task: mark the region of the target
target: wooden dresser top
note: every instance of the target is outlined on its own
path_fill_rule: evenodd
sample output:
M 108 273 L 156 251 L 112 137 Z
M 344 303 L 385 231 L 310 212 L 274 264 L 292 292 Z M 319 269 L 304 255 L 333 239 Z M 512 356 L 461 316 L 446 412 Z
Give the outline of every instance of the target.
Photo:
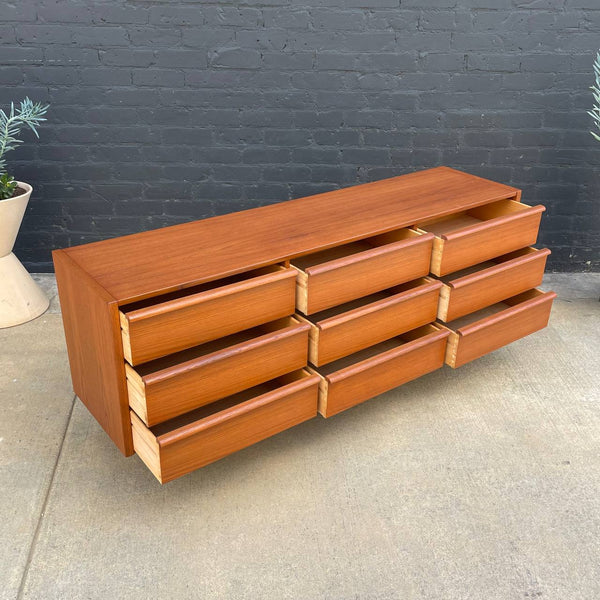
M 440 167 L 397 177 L 225 215 L 55 251 L 66 253 L 120 304 L 191 286 L 373 235 L 516 195 L 518 189 L 445 167 Z

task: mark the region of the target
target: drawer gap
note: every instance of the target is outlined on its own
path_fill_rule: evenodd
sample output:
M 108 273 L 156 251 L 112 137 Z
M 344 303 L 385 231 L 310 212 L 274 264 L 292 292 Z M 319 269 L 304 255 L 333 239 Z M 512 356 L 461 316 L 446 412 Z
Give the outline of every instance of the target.
M 507 301 L 503 301 L 481 309 L 477 311 L 456 319 L 445 324 L 448 328 L 455 331 L 461 328 L 498 313 L 512 306 Z
M 215 340 L 138 365 L 134 369 L 141 377 L 166 369 L 200 358 L 239 344 L 253 340 L 263 335 L 287 328 L 299 323 L 294 317 L 286 317 Z
M 196 409 L 149 428 L 142 422 L 134 411 L 130 412 L 134 449 L 161 483 L 165 483 L 305 421 L 317 415 L 319 377 L 302 369 L 297 369 L 264 385 L 256 386 L 243 392 L 233 393 L 201 410 Z
M 500 217 L 526 211 L 532 207 L 515 201 L 510 199 L 504 199 L 485 205 L 477 207 L 448 216 L 419 223 L 417 230 L 424 232 L 430 232 L 439 237 L 442 237 L 450 233 L 476 225 Z
M 402 241 L 413 239 L 420 236 L 418 233 L 409 229 L 401 229 L 388 233 L 338 246 L 292 259 L 291 264 L 300 269 L 305 270 L 320 264 L 336 260 L 392 243 Z
M 539 205 L 532 207 L 510 199 L 503 199 L 489 204 L 473 208 L 448 216 L 422 221 L 415 228 L 419 233 L 434 235 L 430 268 L 430 272 L 438 276 L 443 276 L 510 252 L 530 246 L 536 242 L 543 206 Z
M 166 302 L 183 298 L 204 292 L 217 289 L 232 284 L 250 280 L 263 275 L 284 271 L 286 267 L 280 264 L 276 264 L 265 267 L 249 271 L 228 277 L 189 287 L 183 288 L 179 290 L 127 304 L 120 306 L 120 311 L 126 314 L 130 312 L 149 307 Z
M 387 340 L 370 347 L 317 368 L 319 374 L 326 376 L 363 361 L 367 360 L 384 352 L 398 348 L 409 342 L 434 332 L 439 331 L 434 325 L 426 325 Z
M 319 413 L 326 418 L 330 417 L 357 404 L 441 367 L 446 353 L 446 343 L 449 333 L 433 324 L 429 324 L 414 329 L 397 337 L 355 353 L 318 369 L 308 368 L 321 377 L 319 388 Z
M 299 381 L 311 375 L 303 370 L 298 370 L 273 379 L 222 399 L 156 425 L 149 428 L 156 437 L 160 436 L 212 416 L 251 399 L 275 390 L 294 381 Z
M 454 320 L 444 325 L 450 329 L 455 331 L 464 327 L 470 325 L 487 317 L 489 317 L 509 308 L 538 297 L 544 293 L 536 289 L 532 289 L 484 308 Z
M 551 250 L 525 247 L 442 276 L 436 276 L 442 286 L 438 308 L 438 318 L 445 322 L 450 322 L 521 293 L 534 288 L 542 283 L 545 261 Z
M 446 324 L 438 323 L 438 325 L 450 333 L 446 356 L 446 363 L 455 368 L 541 329 L 547 325 L 553 300 L 557 295 L 553 292 L 544 292 L 538 289 L 530 289 L 493 305 L 453 320 Z
M 491 259 L 446 275 L 438 277 L 434 276 L 441 281 L 448 284 L 455 280 L 478 272 L 491 267 L 505 263 L 516 258 L 538 255 L 540 251 L 531 247 L 526 247 Z
M 432 233 L 437 236 L 441 236 L 448 233 L 473 225 L 481 223 L 482 220 L 469 215 L 466 213 L 458 213 L 435 222 L 419 224 L 419 229 Z
M 305 315 L 314 314 L 335 306 L 369 295 L 416 278 L 425 276 L 429 271 L 429 265 L 434 235 L 421 233 L 409 228 L 405 228 L 291 259 L 291 266 L 297 271 L 296 308 Z
M 309 319 L 312 322 L 322 321 L 368 305 L 406 291 L 413 289 L 431 282 L 433 280 L 426 278 L 420 278 L 415 280 L 377 292 L 319 312 L 311 315 Z
M 477 264 L 443 276 L 438 277 L 434 275 L 432 276 L 437 278 L 441 281 L 446 284 L 450 284 L 453 280 L 470 275 L 491 267 L 496 266 L 497 262 L 492 259 L 492 260 L 482 262 Z

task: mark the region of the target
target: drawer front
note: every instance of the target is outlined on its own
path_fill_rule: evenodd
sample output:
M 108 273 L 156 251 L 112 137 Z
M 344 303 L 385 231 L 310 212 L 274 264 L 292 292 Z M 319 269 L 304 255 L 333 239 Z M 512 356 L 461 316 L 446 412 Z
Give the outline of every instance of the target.
M 319 378 L 304 372 L 302 379 L 238 404 L 229 407 L 170 431 L 157 433 L 150 429 L 131 411 L 133 442 L 135 451 L 161 483 L 165 483 L 260 441 L 316 416 Z
M 535 207 L 526 207 L 522 210 L 508 214 L 441 235 L 434 240 L 431 264 L 431 273 L 441 276 L 536 243 L 543 206 Z
M 312 364 L 320 366 L 411 330 L 435 320 L 441 283 L 423 278 L 423 283 L 409 290 L 392 295 L 386 298 L 311 324 L 309 351 L 309 359 Z
M 319 393 L 319 411 L 322 416 L 329 417 L 400 385 L 426 374 L 443 366 L 448 332 L 437 329 L 429 324 L 424 335 L 393 349 L 389 350 L 340 370 L 321 377 Z
M 263 382 L 304 367 L 307 362 L 308 334 L 310 327 L 306 324 L 296 322 L 291 326 L 183 363 L 143 375 L 126 365 L 129 404 L 146 424 L 151 426 Z
M 136 365 L 286 316 L 293 314 L 295 306 L 295 270 L 281 267 L 265 268 L 266 273 L 227 285 L 120 314 L 125 359 L 132 365 Z
M 509 304 L 502 310 L 462 327 L 454 328 L 452 322 L 446 326 L 450 332 L 446 356 L 446 363 L 453 367 L 458 367 L 523 337 L 542 329 L 547 326 L 553 301 L 556 296 L 555 292 L 543 292 L 539 290 L 531 290 L 517 296 L 514 304 Z
M 305 270 L 299 269 L 297 288 L 297 309 L 306 314 L 312 314 L 428 274 L 433 237 L 428 235 L 416 236 L 411 239 L 387 244 L 318 265 L 310 267 Z
M 544 272 L 547 257 L 550 253 L 549 249 L 537 250 L 531 247 L 518 252 L 518 256 L 465 276 L 450 280 L 442 287 L 438 312 L 438 318 L 447 322 L 476 311 L 482 308 L 536 287 L 541 284 Z

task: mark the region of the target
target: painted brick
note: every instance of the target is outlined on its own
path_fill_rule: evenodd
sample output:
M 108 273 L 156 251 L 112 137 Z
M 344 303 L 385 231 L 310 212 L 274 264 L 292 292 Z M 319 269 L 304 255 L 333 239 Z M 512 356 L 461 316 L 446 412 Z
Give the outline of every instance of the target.
M 50 269 L 50 249 L 220 214 L 444 164 L 523 188 L 523 201 L 547 204 L 539 243 L 551 246 L 550 269 L 600 269 L 598 254 L 598 175 L 600 145 L 589 135 L 592 69 L 600 32 L 600 5 L 589 0 L 245 0 L 238 3 L 189 0 L 114 3 L 79 0 L 25 0 L 4 5 L 0 27 L 0 105 L 25 96 L 53 104 L 38 143 L 25 145 L 7 156 L 10 172 L 34 184 L 35 192 L 15 250 L 31 269 Z

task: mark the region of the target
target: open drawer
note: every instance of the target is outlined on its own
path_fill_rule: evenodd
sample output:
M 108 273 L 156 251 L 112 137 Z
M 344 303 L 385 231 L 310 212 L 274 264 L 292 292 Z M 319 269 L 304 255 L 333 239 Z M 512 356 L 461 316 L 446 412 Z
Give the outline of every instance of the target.
M 300 370 L 244 391 L 156 426 L 148 428 L 132 410 L 131 416 L 134 450 L 161 483 L 165 483 L 316 416 L 319 377 Z
M 246 273 L 122 307 L 120 314 L 124 355 L 129 364 L 136 365 L 283 317 L 293 314 L 295 303 L 295 270 L 278 265 L 274 265 Z
M 420 223 L 417 230 L 423 233 L 428 232 L 435 234 L 431 263 L 431 273 L 441 276 L 530 245 L 536 242 L 542 212 L 546 209 L 541 204 L 533 207 L 508 199 L 504 199 L 436 220 Z
M 444 321 L 450 321 L 540 285 L 542 281 L 547 257 L 550 253 L 549 249 L 539 250 L 527 247 L 449 275 L 441 277 L 442 286 L 438 311 L 438 318 Z
M 135 367 L 125 364 L 126 371 L 129 405 L 146 425 L 151 426 L 245 389 L 306 366 L 307 360 L 308 334 L 311 326 L 288 317 Z
M 297 309 L 306 314 L 312 314 L 326 309 L 428 274 L 433 236 L 419 233 L 410 229 L 400 229 L 378 236 L 292 259 L 291 264 L 298 272 L 296 302 Z
M 409 332 L 328 364 L 315 370 L 309 367 L 310 371 L 320 374 L 321 379 L 319 390 L 319 413 L 325 417 L 329 417 L 375 396 L 441 367 L 444 363 L 446 342 L 449 332 L 434 325 L 426 325 Z
M 435 321 L 438 305 L 438 300 L 441 283 L 430 278 L 421 278 L 384 291 L 379 292 L 315 314 L 304 319 L 312 326 L 309 336 L 309 360 L 313 365 L 320 366 L 431 322 Z
M 445 362 L 452 367 L 457 367 L 497 349 L 547 326 L 553 300 L 557 295 L 553 292 L 543 292 L 537 289 L 533 289 L 446 324 L 438 324 L 450 333 Z

